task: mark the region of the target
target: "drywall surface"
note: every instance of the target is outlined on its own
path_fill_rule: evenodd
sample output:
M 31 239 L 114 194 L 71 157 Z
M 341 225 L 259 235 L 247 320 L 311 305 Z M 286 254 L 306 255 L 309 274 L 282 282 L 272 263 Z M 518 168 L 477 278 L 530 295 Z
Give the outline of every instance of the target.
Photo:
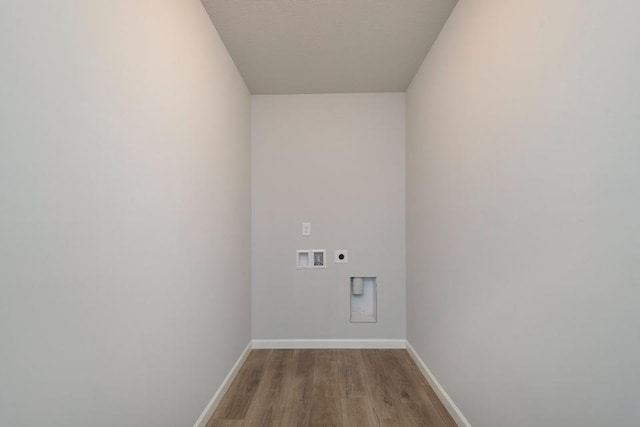
M 250 339 L 250 95 L 199 1 L 8 1 L 3 2 L 0 18 L 0 334 L 0 426 L 192 426 Z
M 253 94 L 278 94 L 368 92 L 384 92 L 405 91 L 455 5 L 456 0 L 332 0 L 310 1 L 274 0 L 264 1 L 202 0 L 205 7 Z
M 405 335 L 405 194 L 404 190 L 405 172 L 405 96 L 401 93 L 353 94 L 252 96 L 252 180 L 253 338 L 261 339 L 403 339 Z M 376 276 L 378 280 L 378 323 L 350 324 L 350 276 Z M 296 270 L 296 249 L 327 249 L 327 269 Z M 349 250 L 349 264 L 334 264 L 335 249 Z M 302 236 L 302 222 L 311 222 L 311 236 Z
M 639 4 L 626 1 L 460 1 L 407 92 L 407 167 L 408 339 L 474 427 L 579 426 L 639 426 L 640 369 L 640 310 L 640 167 L 640 55 Z

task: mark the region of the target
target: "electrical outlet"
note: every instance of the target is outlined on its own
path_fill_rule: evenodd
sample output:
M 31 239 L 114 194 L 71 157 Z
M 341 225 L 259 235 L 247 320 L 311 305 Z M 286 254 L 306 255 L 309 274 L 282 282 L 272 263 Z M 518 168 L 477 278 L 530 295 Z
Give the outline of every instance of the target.
M 302 235 L 305 236 L 310 236 L 311 234 L 311 223 L 309 222 L 306 222 L 302 223 Z
M 312 249 L 313 261 L 313 268 L 326 268 L 326 250 L 322 249 L 314 249 L 313 251 Z
M 348 250 L 336 250 L 335 253 L 334 263 L 348 263 Z

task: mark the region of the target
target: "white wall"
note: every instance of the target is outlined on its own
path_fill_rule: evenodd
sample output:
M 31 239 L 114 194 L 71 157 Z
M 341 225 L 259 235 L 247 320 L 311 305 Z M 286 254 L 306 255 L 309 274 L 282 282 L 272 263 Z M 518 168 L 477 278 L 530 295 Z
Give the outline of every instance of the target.
M 189 426 L 195 421 L 250 338 L 250 95 L 199 1 L 8 1 L 3 1 L 0 16 L 0 349 L 0 426 Z
M 361 94 L 252 96 L 252 156 L 253 336 L 257 339 L 366 339 L 376 338 L 403 339 L 405 335 L 405 194 L 404 190 L 405 172 L 405 96 L 399 93 Z M 378 322 L 374 324 L 351 324 L 349 320 L 349 277 L 353 275 L 373 275 L 378 277 Z M 295 249 L 327 249 L 328 266 L 326 270 L 295 270 Z M 349 249 L 350 264 L 333 263 L 335 249 Z M 303 221 L 312 222 L 312 235 L 306 238 L 300 234 Z
M 638 3 L 627 1 L 582 0 L 460 1 L 407 93 L 408 338 L 474 427 L 575 426 L 639 426 L 640 368 L 640 310 L 640 220 L 640 32 Z

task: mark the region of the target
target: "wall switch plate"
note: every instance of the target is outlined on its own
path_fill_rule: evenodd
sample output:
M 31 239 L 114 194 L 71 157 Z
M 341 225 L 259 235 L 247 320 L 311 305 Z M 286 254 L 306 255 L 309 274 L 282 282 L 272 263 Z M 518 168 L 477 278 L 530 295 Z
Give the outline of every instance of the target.
M 334 259 L 335 263 L 348 263 L 348 250 L 336 250 Z
M 302 223 L 302 235 L 305 236 L 310 236 L 311 234 L 311 223 L 309 222 L 306 222 Z

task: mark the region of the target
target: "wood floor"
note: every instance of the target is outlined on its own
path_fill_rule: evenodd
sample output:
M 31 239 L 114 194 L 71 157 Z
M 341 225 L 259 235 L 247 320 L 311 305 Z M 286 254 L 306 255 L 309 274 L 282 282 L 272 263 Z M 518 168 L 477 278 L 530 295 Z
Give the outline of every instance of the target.
M 206 427 L 309 426 L 398 426 L 402 427 L 423 426 L 457 426 L 405 350 L 253 350 Z

